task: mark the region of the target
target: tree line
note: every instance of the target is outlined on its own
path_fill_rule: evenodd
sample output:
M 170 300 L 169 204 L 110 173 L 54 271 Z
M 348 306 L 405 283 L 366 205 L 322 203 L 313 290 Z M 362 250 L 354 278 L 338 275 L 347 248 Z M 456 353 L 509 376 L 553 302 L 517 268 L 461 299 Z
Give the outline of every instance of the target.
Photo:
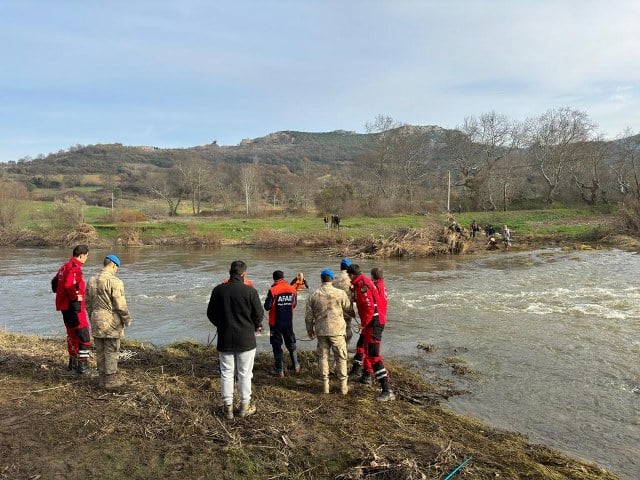
M 405 125 L 388 116 L 380 115 L 365 125 L 367 141 L 358 136 L 357 151 L 351 159 L 338 155 L 339 146 L 333 135 L 331 152 L 322 153 L 323 145 L 315 140 L 314 154 L 280 164 L 273 162 L 275 148 L 269 151 L 269 163 L 262 161 L 259 145 L 245 145 L 242 158 L 230 158 L 228 152 L 216 145 L 171 151 L 151 148 L 145 155 L 156 160 L 147 163 L 124 162 L 106 148 L 98 151 L 110 167 L 91 180 L 103 190 L 84 195 L 88 203 L 112 202 L 113 196 L 151 196 L 163 200 L 168 215 L 174 216 L 187 210 L 194 215 L 221 213 L 259 215 L 269 210 L 349 214 L 383 214 L 453 210 L 501 210 L 544 207 L 555 203 L 597 205 L 634 201 L 640 204 L 640 184 L 638 168 L 640 136 L 627 129 L 614 140 L 604 140 L 587 113 L 563 106 L 521 121 L 493 112 L 466 118 L 458 128 L 450 130 L 440 128 Z M 87 184 L 86 176 L 73 171 L 73 162 L 66 156 L 64 175 L 53 175 L 52 163 L 46 159 L 5 165 L 2 170 L 3 192 L 15 198 L 16 182 L 29 190 L 55 180 L 59 189 Z M 287 141 L 281 151 L 296 142 L 295 135 L 279 135 Z M 91 169 L 91 162 L 85 159 L 84 172 Z M 82 152 L 81 146 L 75 146 L 72 153 Z M 324 157 L 330 156 L 332 161 L 320 161 Z

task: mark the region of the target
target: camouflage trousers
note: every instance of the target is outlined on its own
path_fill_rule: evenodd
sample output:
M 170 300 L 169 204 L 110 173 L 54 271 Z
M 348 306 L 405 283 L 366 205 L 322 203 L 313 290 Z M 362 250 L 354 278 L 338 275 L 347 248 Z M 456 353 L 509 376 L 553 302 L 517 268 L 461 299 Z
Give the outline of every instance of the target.
M 335 369 L 337 378 L 341 380 L 347 378 L 347 348 L 344 334 L 335 336 L 317 336 L 317 352 L 320 372 L 323 379 L 329 379 L 329 352 L 332 351 L 335 359 Z
M 94 338 L 94 342 L 96 349 L 96 357 L 98 372 L 102 375 L 109 375 L 117 373 L 120 342 L 120 338 Z

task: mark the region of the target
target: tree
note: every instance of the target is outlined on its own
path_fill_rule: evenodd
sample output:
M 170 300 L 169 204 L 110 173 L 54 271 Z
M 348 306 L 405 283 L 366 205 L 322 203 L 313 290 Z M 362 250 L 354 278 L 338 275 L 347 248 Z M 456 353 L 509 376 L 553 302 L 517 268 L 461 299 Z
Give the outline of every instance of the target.
M 621 134 L 620 138 L 613 143 L 612 152 L 612 160 L 610 167 L 614 173 L 616 183 L 619 192 L 623 195 L 631 195 L 640 201 L 640 134 L 634 135 L 632 129 L 627 129 Z
M 582 144 L 590 140 L 596 128 L 585 112 L 573 110 L 568 107 L 548 110 L 545 114 L 526 120 L 526 144 L 534 166 L 543 179 L 546 186 L 545 196 L 547 203 L 551 204 L 556 198 L 561 185 L 567 185 L 570 174 L 579 156 Z
M 185 187 L 180 173 L 176 168 L 172 168 L 149 179 L 148 191 L 153 195 L 165 201 L 168 207 L 168 215 L 172 217 L 178 215 L 178 207 L 185 195 Z
M 259 173 L 256 163 L 242 165 L 240 169 L 239 176 L 241 186 L 244 197 L 245 205 L 245 212 L 248 216 L 254 207 L 253 202 L 258 189 Z
M 29 195 L 26 187 L 24 184 L 8 180 L 0 179 L 0 227 L 4 230 L 12 230 L 17 224 L 18 219 L 23 209 L 23 201 L 27 199 Z
M 192 154 L 185 153 L 176 160 L 174 167 L 180 175 L 184 193 L 190 197 L 193 215 L 198 215 L 201 211 L 201 205 L 205 191 L 210 183 L 211 173 L 211 168 L 202 157 Z

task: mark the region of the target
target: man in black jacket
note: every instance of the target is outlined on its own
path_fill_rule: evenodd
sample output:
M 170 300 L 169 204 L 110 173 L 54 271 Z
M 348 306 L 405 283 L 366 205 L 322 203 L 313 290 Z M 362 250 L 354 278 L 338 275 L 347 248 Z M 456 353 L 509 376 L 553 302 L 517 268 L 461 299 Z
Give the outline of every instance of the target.
M 207 311 L 207 317 L 217 328 L 217 346 L 221 375 L 221 394 L 224 404 L 224 413 L 227 419 L 233 419 L 234 415 L 233 407 L 234 373 L 237 369 L 238 381 L 238 392 L 241 404 L 237 416 L 244 417 L 255 413 L 256 408 L 251 402 L 251 383 L 256 347 L 255 333 L 261 331 L 264 312 L 257 291 L 243 282 L 247 267 L 243 261 L 238 260 L 231 263 L 229 281 L 215 287 L 212 292 Z

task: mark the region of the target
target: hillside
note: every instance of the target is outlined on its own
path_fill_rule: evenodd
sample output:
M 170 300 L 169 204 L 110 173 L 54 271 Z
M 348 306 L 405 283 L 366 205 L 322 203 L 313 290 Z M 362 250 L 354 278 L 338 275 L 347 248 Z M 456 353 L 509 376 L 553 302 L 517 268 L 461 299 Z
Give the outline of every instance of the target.
M 151 165 L 163 168 L 170 167 L 177 159 L 186 156 L 195 156 L 200 157 L 211 163 L 250 163 L 255 162 L 267 165 L 285 165 L 294 171 L 303 158 L 318 164 L 333 165 L 351 161 L 373 148 L 378 134 L 362 134 L 340 130 L 331 132 L 315 133 L 291 131 L 276 132 L 256 139 L 246 139 L 236 146 L 221 146 L 216 143 L 182 149 L 166 149 L 149 146 L 126 146 L 119 143 L 77 146 L 48 155 L 26 161 L 10 162 L 9 172 L 26 175 L 36 175 L 45 173 L 50 175 L 65 174 L 115 173 L 118 169 L 139 165 Z M 405 127 L 437 141 L 442 140 L 444 129 L 429 125 L 428 127 Z

